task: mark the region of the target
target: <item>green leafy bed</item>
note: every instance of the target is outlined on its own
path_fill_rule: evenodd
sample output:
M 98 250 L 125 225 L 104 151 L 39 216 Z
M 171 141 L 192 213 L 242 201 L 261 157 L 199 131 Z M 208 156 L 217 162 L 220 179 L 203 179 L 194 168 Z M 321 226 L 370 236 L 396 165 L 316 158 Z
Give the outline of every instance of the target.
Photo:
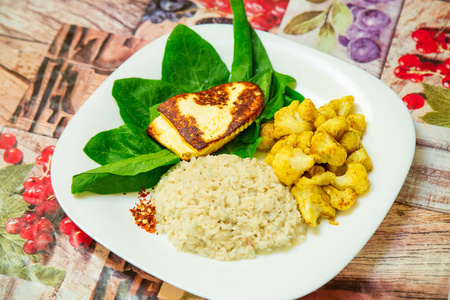
M 191 93 L 201 91 L 227 82 L 250 81 L 260 86 L 265 96 L 265 107 L 254 123 L 216 153 L 234 154 L 243 158 L 253 156 L 260 141 L 259 130 L 262 124 L 273 118 L 276 111 L 296 100 L 301 100 L 305 98 L 292 88 L 297 82 L 290 76 L 276 72 L 273 68 L 262 42 L 248 22 L 242 0 L 232 0 L 234 41 L 233 61 L 230 72 L 212 45 L 191 29 L 181 24 L 177 25 L 168 38 L 163 58 L 161 80 L 155 80 L 136 78 L 125 78 L 114 82 L 112 94 L 117 103 L 124 126 L 99 133 L 90 139 L 84 148 L 84 154 L 102 166 L 73 176 L 72 193 L 76 194 L 86 191 L 102 194 L 130 192 L 153 187 L 170 167 L 179 162 L 179 157 L 163 147 L 146 134 L 146 128 L 159 114 L 157 110 L 158 105 L 173 96 L 183 93 Z

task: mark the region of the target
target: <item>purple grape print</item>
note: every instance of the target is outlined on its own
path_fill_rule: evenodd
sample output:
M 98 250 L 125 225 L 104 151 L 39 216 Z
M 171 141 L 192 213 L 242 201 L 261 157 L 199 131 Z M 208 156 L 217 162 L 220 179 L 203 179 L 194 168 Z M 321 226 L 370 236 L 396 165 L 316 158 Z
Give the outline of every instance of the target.
M 350 40 L 355 40 L 361 38 L 367 38 L 371 39 L 375 41 L 379 39 L 380 35 L 380 33 L 378 30 L 374 30 L 369 28 L 364 30 L 360 28 L 355 24 L 351 24 L 348 28 L 346 32 L 346 37 Z
M 366 29 L 379 30 L 387 26 L 390 22 L 391 21 L 389 17 L 383 12 L 379 10 L 375 9 L 370 9 L 372 10 L 366 10 L 362 11 L 358 14 L 358 18 L 356 22 L 357 26 L 363 29 Z
M 157 24 L 161 23 L 166 20 L 174 22 L 178 21 L 183 17 L 189 18 L 195 15 L 197 8 L 196 4 L 188 0 L 152 0 L 148 5 L 146 12 L 142 19 L 144 21 L 148 21 L 152 23 Z
M 378 44 L 374 41 L 370 39 L 366 38 L 361 38 L 353 41 L 350 41 L 347 47 L 347 53 L 348 57 L 357 62 L 362 63 L 367 63 L 377 59 L 379 57 L 381 50 Z
M 350 41 L 346 36 L 340 35 L 339 34 L 338 39 L 339 42 L 342 46 L 347 47 L 347 45 L 348 45 Z

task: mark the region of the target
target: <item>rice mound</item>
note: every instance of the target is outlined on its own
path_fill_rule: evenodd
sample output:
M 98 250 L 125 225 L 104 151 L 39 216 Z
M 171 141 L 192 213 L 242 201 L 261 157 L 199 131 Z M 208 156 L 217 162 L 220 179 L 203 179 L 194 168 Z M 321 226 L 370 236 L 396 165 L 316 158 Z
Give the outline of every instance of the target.
M 288 188 L 281 183 L 270 166 L 255 159 L 242 159 L 236 156 L 223 154 L 215 156 L 207 156 L 180 162 L 164 175 L 154 190 L 153 204 L 156 208 L 156 228 L 159 233 L 165 233 L 178 250 L 194 253 L 219 260 L 232 260 L 253 258 L 260 253 L 266 253 L 278 248 L 290 247 L 304 239 L 306 228 L 296 202 Z

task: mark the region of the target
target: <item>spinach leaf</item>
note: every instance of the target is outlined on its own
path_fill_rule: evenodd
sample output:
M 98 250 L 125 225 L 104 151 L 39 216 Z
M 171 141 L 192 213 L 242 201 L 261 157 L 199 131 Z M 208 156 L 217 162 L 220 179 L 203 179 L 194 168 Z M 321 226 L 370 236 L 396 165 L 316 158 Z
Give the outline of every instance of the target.
M 263 121 L 272 119 L 276 111 L 277 111 L 284 106 L 284 96 L 286 89 L 286 87 L 290 84 L 296 83 L 296 81 L 293 77 L 274 71 L 272 81 L 271 93 L 271 97 L 269 101 L 268 101 L 259 117 L 262 123 Z
M 234 49 L 232 66 L 231 69 L 231 73 L 230 82 L 241 81 L 249 81 L 253 76 L 253 54 L 251 38 L 250 27 L 247 18 L 243 1 L 239 0 L 231 0 L 230 2 L 233 14 Z
M 125 124 L 131 124 L 145 130 L 150 123 L 150 107 L 156 104 L 159 104 L 171 97 L 186 92 L 182 88 L 160 80 L 153 80 L 137 78 L 126 78 L 124 79 L 116 80 L 113 85 L 112 94 L 116 101 L 119 107 L 121 117 Z
M 285 91 L 285 105 L 283 106 L 288 106 L 292 101 L 297 100 L 301 103 L 305 98 L 303 95 L 296 91 L 292 88 L 288 86 L 286 86 Z
M 144 154 L 157 152 L 164 149 L 158 143 L 148 136 L 144 130 L 132 125 L 123 125 L 123 126 L 110 130 L 101 132 L 90 139 L 83 150 L 88 157 L 101 165 L 105 165 L 119 160 L 137 156 Z
M 74 176 L 72 183 L 72 194 L 78 194 L 84 192 L 92 192 L 98 194 L 111 194 L 118 193 L 135 192 L 144 188 L 148 189 L 156 185 L 164 174 L 170 169 L 172 165 L 163 165 L 165 166 L 158 167 L 148 172 L 140 173 L 134 176 L 125 176 L 106 173 L 100 173 L 96 174 L 90 173 L 82 173 Z
M 267 53 L 260 39 L 255 30 L 251 28 L 252 53 L 253 55 L 253 71 L 254 79 L 257 78 L 257 82 L 251 81 L 258 84 L 263 91 L 265 99 L 265 104 L 269 100 L 270 94 L 270 89 L 272 82 L 272 78 L 273 68 Z
M 178 24 L 174 29 L 167 40 L 162 65 L 162 75 L 161 80 L 171 83 L 182 88 L 188 92 L 198 92 L 227 82 L 229 77 L 229 72 L 226 66 L 213 46 L 191 29 L 184 25 Z
M 169 150 L 165 149 L 155 153 L 145 154 L 130 158 L 120 160 L 73 176 L 72 185 L 72 193 L 75 194 L 87 191 L 103 194 L 137 191 L 143 187 L 148 188 L 154 186 L 159 180 L 162 175 L 167 171 L 170 166 L 179 162 L 179 158 Z

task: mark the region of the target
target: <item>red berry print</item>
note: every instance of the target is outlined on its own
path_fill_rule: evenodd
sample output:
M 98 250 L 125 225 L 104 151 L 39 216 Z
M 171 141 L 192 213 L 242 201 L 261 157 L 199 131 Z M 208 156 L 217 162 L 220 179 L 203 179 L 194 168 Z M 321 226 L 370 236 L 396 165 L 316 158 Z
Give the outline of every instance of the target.
M 48 219 L 44 218 L 42 218 L 38 220 L 35 225 L 36 227 L 37 232 L 45 232 L 49 233 L 53 232 L 55 227 L 53 223 Z
M 404 55 L 398 59 L 398 63 L 401 68 L 406 69 L 414 68 L 418 68 L 421 66 L 421 62 L 419 58 L 415 55 Z
M 25 213 L 22 217 L 22 219 L 25 223 L 29 224 L 33 224 L 34 223 L 39 219 L 39 215 L 35 212 L 28 212 L 30 213 Z
M 36 245 L 35 244 L 34 240 L 27 240 L 23 246 L 23 251 L 27 254 L 32 255 L 37 253 Z
M 66 235 L 71 235 L 73 232 L 78 231 L 80 230 L 76 224 L 72 222 L 72 221 L 69 217 L 65 217 L 65 218 L 61 220 L 59 224 L 59 228 L 60 232 Z
M 413 110 L 418 109 L 424 106 L 425 102 L 424 98 L 421 96 L 417 94 L 408 94 L 401 99 L 404 101 L 408 109 Z
M 52 235 L 50 233 L 46 232 L 42 232 L 38 234 L 34 240 L 35 248 L 39 251 L 43 251 L 41 250 L 47 251 L 49 250 L 54 241 L 54 239 Z
M 60 206 L 57 200 L 55 199 L 52 199 L 45 201 L 37 206 L 36 205 L 35 212 L 41 215 L 51 215 L 55 213 L 60 210 Z
M 70 237 L 69 241 L 72 246 L 76 248 L 80 248 L 87 247 L 91 244 L 92 240 L 92 238 L 90 237 L 84 232 L 80 230 L 73 232 Z
M 23 156 L 23 154 L 21 150 L 17 148 L 9 148 L 4 152 L 3 157 L 4 161 L 9 164 L 14 164 L 18 163 L 22 160 Z
M 41 153 L 42 158 L 48 162 L 53 155 L 55 147 L 56 146 L 52 145 L 44 148 Z
M 34 188 L 40 185 L 41 185 L 42 181 L 37 177 L 30 177 L 26 178 L 23 184 L 23 187 L 26 189 Z
M 8 133 L 4 133 L 0 135 L 0 149 L 8 149 L 13 147 L 16 143 L 16 137 L 12 134 Z
M 29 189 L 24 191 L 23 197 L 24 201 L 30 204 L 35 205 L 40 204 L 46 200 L 46 192 L 45 187 L 41 186 L 36 186 L 38 187 L 33 187 Z
M 22 228 L 19 233 L 22 238 L 28 240 L 34 239 L 36 237 L 37 233 L 37 228 L 34 224 L 32 225 L 28 225 Z
M 428 39 L 431 37 L 429 31 L 424 29 L 419 29 L 415 31 L 414 31 L 411 36 L 414 41 L 418 42 L 423 40 Z
M 12 218 L 8 220 L 5 225 L 5 231 L 10 234 L 18 234 L 21 230 L 26 224 L 22 218 Z

